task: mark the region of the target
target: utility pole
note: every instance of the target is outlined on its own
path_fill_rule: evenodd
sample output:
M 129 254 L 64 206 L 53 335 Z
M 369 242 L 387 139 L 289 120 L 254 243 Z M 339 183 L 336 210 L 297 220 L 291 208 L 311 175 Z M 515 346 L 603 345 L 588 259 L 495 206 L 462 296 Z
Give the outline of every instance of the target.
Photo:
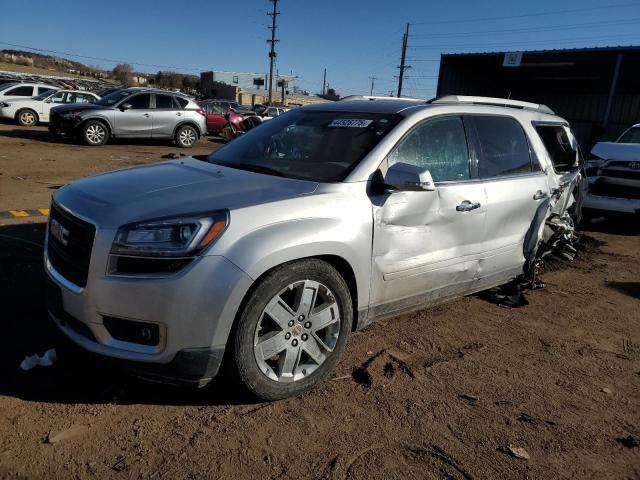
M 399 67 L 400 71 L 399 76 L 397 96 L 400 97 L 402 92 L 402 88 L 404 75 L 405 70 L 410 67 L 405 64 L 406 58 L 406 52 L 408 40 L 409 30 L 409 22 L 406 26 L 406 31 L 403 36 L 402 50 L 401 59 L 401 63 Z
M 373 96 L 374 85 L 374 81 L 378 78 L 374 76 L 368 78 L 372 79 L 371 80 L 370 96 Z
M 326 68 L 324 68 L 323 82 L 322 89 L 322 95 L 324 96 L 326 93 Z
M 275 59 L 277 55 L 275 51 L 275 45 L 279 40 L 275 38 L 277 25 L 276 24 L 276 17 L 281 13 L 277 11 L 277 5 L 279 0 L 270 0 L 273 4 L 273 12 L 266 14 L 272 17 L 272 26 L 270 27 L 271 31 L 271 39 L 266 41 L 271 44 L 271 46 L 269 55 L 270 61 L 269 88 L 268 99 L 268 104 L 272 106 L 273 86 L 273 72 Z

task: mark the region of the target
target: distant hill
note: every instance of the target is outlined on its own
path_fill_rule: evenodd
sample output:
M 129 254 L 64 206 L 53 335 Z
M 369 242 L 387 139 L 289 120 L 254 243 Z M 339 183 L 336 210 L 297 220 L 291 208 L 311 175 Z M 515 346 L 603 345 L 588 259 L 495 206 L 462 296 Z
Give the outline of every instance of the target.
M 6 50 L 0 50 L 0 61 L 4 64 L 11 64 L 19 66 L 33 67 L 50 71 L 53 74 L 73 74 L 98 78 L 106 78 L 110 76 L 110 72 L 101 69 L 97 67 L 91 67 L 79 62 L 56 56 L 46 55 L 36 53 L 17 50 Z

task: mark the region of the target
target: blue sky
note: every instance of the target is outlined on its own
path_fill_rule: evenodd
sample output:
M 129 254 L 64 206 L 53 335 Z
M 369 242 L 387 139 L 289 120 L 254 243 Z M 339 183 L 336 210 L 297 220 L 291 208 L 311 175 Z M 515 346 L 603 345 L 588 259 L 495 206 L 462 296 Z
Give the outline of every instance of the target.
M 520 2 L 501 0 L 489 2 L 472 1 L 384 0 L 281 0 L 277 47 L 279 72 L 299 75 L 299 86 L 314 92 L 321 90 L 323 68 L 327 67 L 327 82 L 341 94 L 369 93 L 371 75 L 376 77 L 374 94 L 387 94 L 396 87 L 402 36 L 406 23 L 411 23 L 407 63 L 413 67 L 407 72 L 404 94 L 428 98 L 434 95 L 440 53 L 565 48 L 640 44 L 640 0 L 588 0 Z M 111 69 L 115 63 L 104 59 L 129 61 L 139 71 L 156 73 L 160 64 L 181 72 L 197 74 L 206 69 L 258 72 L 268 72 L 269 0 L 208 1 L 200 0 L 173 1 L 165 0 L 102 1 L 70 0 L 55 3 L 35 0 L 5 1 L 0 18 L 0 41 L 97 58 L 67 57 L 92 65 Z M 13 47 L 0 43 L 0 49 Z

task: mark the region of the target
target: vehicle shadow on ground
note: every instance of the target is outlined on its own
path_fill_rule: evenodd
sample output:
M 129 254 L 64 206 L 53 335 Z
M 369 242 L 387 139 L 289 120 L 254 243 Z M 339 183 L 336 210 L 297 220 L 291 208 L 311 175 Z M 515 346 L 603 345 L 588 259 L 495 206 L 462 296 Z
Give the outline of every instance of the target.
M 606 283 L 608 287 L 619 292 L 634 298 L 640 299 L 640 282 L 623 282 L 611 281 Z
M 178 388 L 147 382 L 133 377 L 102 362 L 71 344 L 47 317 L 44 300 L 43 250 L 45 223 L 0 226 L 0 302 L 2 306 L 0 342 L 0 394 L 30 401 L 50 403 L 138 404 L 185 405 L 234 405 L 255 403 L 255 400 L 239 392 L 228 379 L 219 378 L 203 389 Z M 52 367 L 37 367 L 28 371 L 21 370 L 19 365 L 26 356 L 40 354 L 55 347 L 58 359 Z

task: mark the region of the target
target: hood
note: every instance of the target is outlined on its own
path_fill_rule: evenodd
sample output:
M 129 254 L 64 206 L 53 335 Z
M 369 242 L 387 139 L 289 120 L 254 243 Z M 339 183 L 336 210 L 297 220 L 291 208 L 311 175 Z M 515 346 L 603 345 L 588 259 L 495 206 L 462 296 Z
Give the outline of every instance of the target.
M 273 202 L 313 193 L 319 185 L 314 182 L 291 179 L 256 173 L 225 167 L 187 157 L 183 159 L 119 170 L 76 181 L 60 189 L 54 196 L 54 200 L 78 215 L 95 221 L 99 227 L 113 228 L 137 221 L 223 209 L 235 209 L 257 204 Z
M 605 160 L 612 160 L 635 161 L 640 160 L 640 144 L 605 142 L 599 142 L 591 149 L 591 154 Z
M 65 104 L 52 107 L 52 111 L 59 113 L 64 113 L 70 111 L 98 110 L 112 109 L 114 107 L 110 107 L 89 103 L 75 103 L 71 104 Z

